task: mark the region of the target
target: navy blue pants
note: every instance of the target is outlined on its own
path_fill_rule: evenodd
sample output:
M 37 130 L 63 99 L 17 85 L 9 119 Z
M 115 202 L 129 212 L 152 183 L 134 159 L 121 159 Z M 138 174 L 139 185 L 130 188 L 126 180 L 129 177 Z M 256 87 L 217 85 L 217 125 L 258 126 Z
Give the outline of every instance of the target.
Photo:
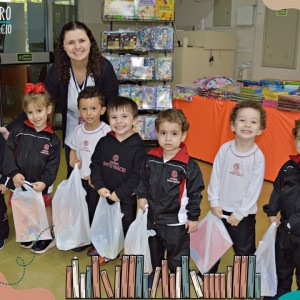
M 8 238 L 9 232 L 9 226 L 8 219 L 7 208 L 3 194 L 0 194 L 0 239 L 3 240 L 7 238 Z

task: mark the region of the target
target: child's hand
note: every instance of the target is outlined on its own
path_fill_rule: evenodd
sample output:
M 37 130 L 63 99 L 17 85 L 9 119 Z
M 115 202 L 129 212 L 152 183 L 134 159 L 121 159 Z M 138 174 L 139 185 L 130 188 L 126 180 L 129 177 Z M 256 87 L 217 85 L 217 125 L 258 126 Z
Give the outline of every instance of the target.
M 5 185 L 1 184 L 0 185 L 0 190 L 1 194 L 4 194 L 6 192 L 7 188 Z
M 46 184 L 43 182 L 33 182 L 35 183 L 31 183 L 34 191 L 38 192 L 42 192 L 46 187 Z
M 90 186 L 94 189 L 95 189 L 94 185 L 92 184 L 90 176 L 87 176 L 88 184 Z
M 189 221 L 189 219 L 185 225 L 185 229 L 186 228 L 188 229 L 188 233 L 192 233 L 197 231 L 198 229 L 198 221 Z
M 12 179 L 13 179 L 14 186 L 17 188 L 23 186 L 25 179 L 25 177 L 20 173 L 16 174 Z
M 109 196 L 110 195 L 110 191 L 109 190 L 105 188 L 102 188 L 97 191 L 100 196 L 105 198 Z
M 137 201 L 137 206 L 138 210 L 139 208 L 143 210 L 144 212 L 146 209 L 146 205 L 148 205 L 148 202 L 146 198 L 139 198 Z
M 276 216 L 273 216 L 269 217 L 269 218 L 271 225 L 274 221 L 276 223 L 276 227 L 278 227 L 281 223 L 277 218 Z
M 4 127 L 0 127 L 0 132 L 3 136 L 5 140 L 8 138 L 9 134 L 9 131 L 5 128 L 7 127 L 2 126 Z
M 76 162 L 78 166 L 79 170 L 81 168 L 82 164 L 82 160 L 78 159 Z M 74 166 L 75 168 L 75 163 Z
M 120 200 L 114 191 L 112 194 L 108 196 L 109 199 L 115 202 L 120 202 Z
M 240 220 L 239 220 L 235 217 L 233 213 L 230 213 L 232 214 L 228 217 L 227 222 L 228 223 L 233 226 L 237 226 L 239 224 Z
M 219 206 L 211 208 L 213 214 L 218 217 L 221 218 L 222 218 L 223 212 L 221 206 Z

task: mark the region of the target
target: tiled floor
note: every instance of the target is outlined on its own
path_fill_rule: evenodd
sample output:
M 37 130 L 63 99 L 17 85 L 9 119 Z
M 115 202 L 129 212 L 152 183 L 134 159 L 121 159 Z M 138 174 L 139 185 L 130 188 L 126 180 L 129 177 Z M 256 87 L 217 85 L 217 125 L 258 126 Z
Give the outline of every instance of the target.
M 61 251 L 56 248 L 52 248 L 46 253 L 39 255 L 34 255 L 30 250 L 26 249 L 20 248 L 18 243 L 15 242 L 15 237 L 11 210 L 9 207 L 9 217 L 11 233 L 4 249 L 0 253 L 0 273 L 4 274 L 7 280 L 14 288 L 18 289 L 45 288 L 51 291 L 57 300 L 64 299 L 65 291 L 66 266 L 71 264 L 71 259 L 75 256 L 79 257 L 80 271 L 85 273 L 85 267 L 90 264 L 90 258 L 86 255 L 86 251 L 78 253 L 71 251 Z M 257 244 L 269 225 L 268 218 L 262 213 L 262 205 L 268 201 L 272 186 L 271 182 L 265 182 L 263 188 L 258 204 L 259 208 L 259 212 L 257 216 Z M 222 259 L 219 270 L 225 272 L 227 265 L 232 265 L 233 255 L 232 250 L 229 250 Z M 114 281 L 114 269 L 115 265 L 120 265 L 120 259 L 108 263 L 102 268 L 107 270 L 112 284 Z M 206 163 L 200 162 L 200 166 L 204 175 L 204 180 L 207 186 L 211 171 L 211 165 Z M 205 189 L 201 206 L 202 211 L 201 218 L 203 218 L 208 210 L 207 191 Z M 59 169 L 59 174 L 56 185 L 65 178 L 65 168 L 63 163 Z M 190 268 L 195 270 L 195 265 L 191 262 Z M 157 296 L 161 295 L 161 289 L 160 287 Z M 106 297 L 105 292 L 103 292 L 101 297 Z M 191 289 L 192 297 L 194 297 L 193 289 Z M 62 161 L 64 161 L 64 157 L 62 154 Z

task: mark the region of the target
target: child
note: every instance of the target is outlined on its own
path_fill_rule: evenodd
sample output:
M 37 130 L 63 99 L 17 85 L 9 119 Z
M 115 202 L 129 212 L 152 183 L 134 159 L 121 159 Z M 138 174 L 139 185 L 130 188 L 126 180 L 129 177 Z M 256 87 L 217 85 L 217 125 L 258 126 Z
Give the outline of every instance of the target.
M 274 187 L 268 204 L 263 207 L 264 211 L 270 219 L 271 223 L 276 222 L 278 227 L 277 229 L 275 249 L 276 255 L 276 266 L 278 282 L 277 293 L 274 297 L 268 299 L 277 299 L 282 295 L 291 291 L 294 271 L 296 271 L 296 278 L 298 289 L 300 289 L 300 196 L 299 192 L 300 186 L 300 119 L 295 121 L 295 126 L 292 132 L 294 136 L 295 150 L 296 148 L 297 155 L 290 155 L 290 159 L 281 168 L 274 183 Z M 280 221 L 276 217 L 279 211 L 280 213 Z
M 231 129 L 235 134 L 235 139 L 224 143 L 219 150 L 214 160 L 212 172 L 208 189 L 208 197 L 213 214 L 222 219 L 233 242 L 233 248 L 236 255 L 252 255 L 255 251 L 255 215 L 257 211 L 257 202 L 263 183 L 265 166 L 264 155 L 255 143 L 255 137 L 261 134 L 266 125 L 266 115 L 261 105 L 255 101 L 245 100 L 238 103 L 233 109 L 230 116 Z M 215 266 L 209 271 L 213 273 L 217 272 L 219 261 Z
M 161 262 L 165 255 L 165 249 L 167 253 L 168 266 L 171 272 L 175 273 L 177 266 L 181 266 L 181 257 L 184 255 L 190 256 L 190 237 L 189 233 L 197 231 L 198 224 L 198 220 L 200 213 L 200 203 L 204 186 L 202 174 L 198 164 L 189 157 L 187 148 L 183 142 L 185 139 L 189 126 L 185 116 L 181 110 L 175 108 L 162 111 L 160 111 L 155 122 L 155 127 L 158 139 L 159 147 L 150 150 L 142 171 L 142 178 L 135 192 L 138 198 L 138 207 L 144 210 L 147 203 L 149 205 L 148 220 L 148 229 L 152 229 L 156 231 L 156 235 L 149 237 L 149 244 L 153 271 L 157 266 L 161 266 Z M 150 277 L 153 278 L 153 272 Z
M 90 185 L 90 169 L 91 157 L 98 141 L 110 131 L 110 126 L 100 120 L 100 116 L 103 115 L 106 110 L 104 103 L 104 97 L 95 86 L 88 86 L 79 93 L 78 98 L 78 107 L 80 116 L 85 122 L 77 126 L 70 146 L 71 147 L 70 156 L 70 165 L 73 169 L 77 162 L 80 172 L 83 186 L 87 193 L 86 198 L 88 206 L 90 225 L 92 222 L 98 202 L 99 198 L 98 193 Z M 87 246 L 83 246 L 72 250 L 79 251 L 84 250 Z M 87 253 L 91 254 L 95 253 L 94 248 Z
M 4 151 L 5 145 L 5 141 L 4 137 L 0 134 L 0 250 L 4 249 L 6 239 L 8 238 L 9 232 L 9 225 L 8 220 L 7 207 L 5 201 L 4 194 L 6 190 L 6 184 L 5 186 L 6 180 L 6 176 L 3 175 L 3 169 L 2 171 L 3 161 Z
M 14 127 L 10 133 L 6 143 L 3 169 L 5 174 L 11 178 L 8 187 L 12 189 L 22 187 L 25 181 L 30 182 L 36 192 L 42 192 L 48 217 L 49 225 L 52 225 L 51 200 L 50 192 L 58 171 L 60 159 L 60 141 L 54 132 L 50 123 L 52 110 L 52 106 L 49 95 L 46 91 L 42 82 L 35 85 L 31 83 L 27 83 L 24 90 L 25 94 L 23 104 L 23 108 L 28 118 L 24 123 Z M 20 247 L 29 248 L 36 253 L 43 253 L 55 245 L 55 239 L 48 240 L 39 240 L 34 245 L 34 242 L 22 242 Z M 32 249 L 33 243 L 35 248 Z
M 122 220 L 124 235 L 125 236 L 131 223 L 135 220 L 137 207 L 136 198 L 133 194 L 135 188 L 138 184 L 140 179 L 139 174 L 139 170 L 146 156 L 146 151 L 142 140 L 138 133 L 134 132 L 134 126 L 137 122 L 138 108 L 136 103 L 128 97 L 116 97 L 108 103 L 107 110 L 108 119 L 112 130 L 105 137 L 101 138 L 97 144 L 91 159 L 91 181 L 100 196 L 105 197 L 110 204 L 120 201 L 121 210 L 124 215 Z M 100 266 L 109 260 L 108 259 L 100 256 L 99 260 Z

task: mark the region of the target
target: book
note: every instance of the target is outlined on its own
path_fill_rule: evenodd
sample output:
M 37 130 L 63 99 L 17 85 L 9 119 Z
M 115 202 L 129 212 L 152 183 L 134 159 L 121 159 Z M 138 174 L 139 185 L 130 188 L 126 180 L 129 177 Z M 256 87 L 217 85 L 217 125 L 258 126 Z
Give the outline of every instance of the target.
M 209 276 L 209 297 L 211 298 L 215 298 L 215 275 L 214 273 L 210 273 Z
M 150 297 L 151 298 L 156 298 L 157 287 L 158 287 L 161 270 L 161 267 L 156 267 L 154 275 L 153 283 L 151 288 Z
M 129 260 L 129 267 L 128 284 L 128 298 L 134 298 L 135 296 L 135 285 L 136 267 L 136 256 L 134 255 L 130 255 Z
M 76 257 L 71 261 L 72 267 L 72 273 L 73 291 L 73 298 L 80 298 L 79 278 L 79 262 L 77 258 Z
M 115 266 L 115 272 L 114 289 L 114 295 L 116 299 L 119 298 L 120 298 L 120 291 L 121 275 L 121 267 L 119 266 Z
M 176 271 L 176 279 L 175 283 L 176 293 L 176 298 L 181 298 L 181 293 L 182 295 L 181 290 L 181 267 L 179 266 L 177 266 Z
M 142 289 L 143 279 L 144 261 L 144 256 L 142 255 L 137 255 L 136 258 L 136 268 L 135 285 L 135 297 L 138 298 L 142 298 Z
M 169 275 L 168 264 L 167 260 L 162 260 L 162 297 L 165 298 L 169 298 Z
M 155 18 L 158 20 L 174 21 L 175 9 L 175 0 L 156 0 L 156 7 Z
M 190 270 L 190 274 L 193 286 L 194 287 L 197 298 L 201 298 L 203 297 L 203 293 L 196 273 L 195 270 L 192 270 L 191 272 Z
M 176 277 L 175 273 L 170 273 L 169 275 L 170 291 L 170 297 L 171 299 L 175 299 L 176 297 Z
M 209 286 L 210 282 L 210 275 L 209 273 L 205 273 L 203 276 L 203 290 L 204 298 L 210 298 L 210 290 Z
M 226 297 L 226 275 L 225 273 L 221 273 L 220 276 L 220 297 L 221 299 L 225 299 Z
M 241 272 L 240 274 L 241 268 L 241 256 L 234 255 L 233 270 L 233 295 L 232 293 L 233 298 L 239 298 L 240 290 L 240 280 Z
M 72 297 L 72 266 L 67 266 L 66 269 L 66 277 L 65 294 L 65 298 L 67 299 L 71 299 Z
M 256 256 L 254 255 L 250 255 L 248 258 L 248 268 L 247 285 L 247 297 L 250 298 L 254 298 L 255 279 L 256 258 Z
M 99 267 L 98 256 L 93 256 L 91 257 L 92 265 L 92 273 L 93 291 L 93 297 L 95 298 L 99 298 L 101 297 L 100 290 L 100 278 Z
M 227 266 L 227 276 L 226 289 L 227 299 L 232 298 L 232 289 L 233 273 L 233 267 L 231 266 Z
M 149 277 L 148 273 L 143 273 L 143 298 L 145 299 L 149 298 L 148 280 L 148 276 Z
M 242 256 L 241 259 L 241 268 L 240 285 L 240 298 L 244 299 L 247 298 L 247 284 L 248 266 L 248 256 Z
M 123 255 L 122 259 L 121 276 L 121 298 L 127 298 L 128 296 L 128 285 L 129 261 L 129 255 Z
M 189 274 L 189 257 L 185 255 L 183 255 L 182 258 L 181 274 L 182 282 L 182 298 L 190 298 L 190 291 Z
M 259 273 L 255 273 L 255 297 L 256 299 L 260 299 L 261 297 L 261 274 Z
M 217 273 L 215 274 L 214 283 L 214 298 L 219 299 L 221 298 L 221 274 Z
M 101 277 L 104 287 L 105 291 L 107 295 L 107 298 L 114 298 L 114 296 L 112 288 L 108 277 L 107 272 L 108 271 L 104 270 L 100 272 Z
M 86 298 L 86 286 L 85 288 L 86 280 L 86 274 L 84 273 L 80 273 L 80 298 Z
M 138 15 L 139 19 L 151 20 L 152 19 L 155 17 L 155 2 L 157 1 L 151 0 L 139 0 L 138 3 Z
M 92 280 L 92 266 L 86 266 L 86 282 L 85 286 L 86 290 L 86 298 L 91 298 L 93 297 Z

